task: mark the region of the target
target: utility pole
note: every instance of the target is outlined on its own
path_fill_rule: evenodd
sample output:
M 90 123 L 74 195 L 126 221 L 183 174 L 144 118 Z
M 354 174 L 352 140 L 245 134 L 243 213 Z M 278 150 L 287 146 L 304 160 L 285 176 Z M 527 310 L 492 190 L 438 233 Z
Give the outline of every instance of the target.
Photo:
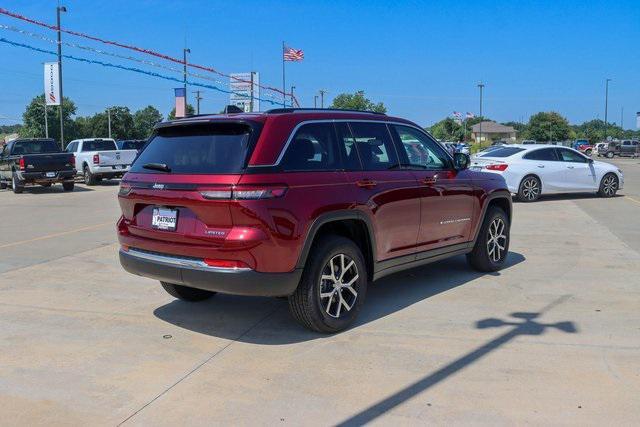
M 324 95 L 327 91 L 323 89 L 322 88 L 319 92 L 320 94 L 321 104 L 321 108 L 324 108 Z
M 110 107 L 107 108 L 108 122 L 108 136 L 111 140 L 112 137 L 111 122 Z
M 605 141 L 607 140 L 608 126 L 608 92 L 609 82 L 612 80 L 609 78 L 606 79 L 605 100 L 605 116 L 604 120 L 605 124 L 605 131 L 604 133 Z
M 624 107 L 621 107 L 621 115 L 620 126 L 623 131 L 624 129 L 623 123 L 624 117 Z
M 314 95 L 314 108 L 317 108 L 317 105 L 318 95 Z
M 250 112 L 254 112 L 254 81 L 255 75 L 256 73 L 252 71 L 251 73 L 250 71 L 250 85 L 251 83 L 250 92 Z
M 197 91 L 192 92 L 196 94 L 195 98 L 196 102 L 196 114 L 199 115 L 200 113 L 200 101 L 204 98 L 200 96 L 201 91 L 199 90 L 195 90 Z
M 185 96 L 185 116 L 187 113 L 187 108 L 188 104 L 187 99 L 187 53 L 191 53 L 190 49 L 188 48 L 184 48 L 183 51 L 183 66 L 184 64 L 183 73 L 183 81 Z
M 45 99 L 44 108 L 44 112 L 45 130 L 45 138 L 49 138 L 48 126 L 47 107 L 46 101 Z
M 60 144 L 62 149 L 64 150 L 64 135 L 63 124 L 64 120 L 63 115 L 63 94 L 62 61 L 62 51 L 61 28 L 61 23 L 60 14 L 67 11 L 66 7 L 62 6 L 56 6 L 57 30 L 57 53 L 59 70 L 58 71 L 58 78 L 60 97 L 59 111 L 60 121 Z
M 483 107 L 483 88 L 486 86 L 481 82 L 476 86 L 478 86 L 480 93 L 480 117 L 479 130 L 479 134 L 480 148 L 482 148 L 482 131 L 483 111 L 482 113 Z
M 294 101 L 294 89 L 296 88 L 295 86 L 291 86 L 291 102 L 292 108 L 295 108 Z

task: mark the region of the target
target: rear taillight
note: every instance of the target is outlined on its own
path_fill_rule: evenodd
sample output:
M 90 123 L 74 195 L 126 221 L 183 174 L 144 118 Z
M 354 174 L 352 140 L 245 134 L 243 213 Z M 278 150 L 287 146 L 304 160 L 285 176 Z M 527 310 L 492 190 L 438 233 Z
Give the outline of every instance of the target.
M 21 170 L 25 170 L 25 163 L 24 158 L 20 158 L 19 161 L 19 169 Z
M 126 196 L 130 193 L 132 188 L 131 185 L 125 182 L 121 182 L 120 185 L 118 195 L 121 196 Z
M 239 187 L 207 188 L 200 188 L 199 191 L 203 198 L 211 200 L 229 200 L 233 199 L 238 200 L 251 200 L 276 198 L 284 196 L 287 188 L 283 186 L 267 187 L 244 187 Z
M 250 267 L 245 263 L 241 261 L 233 260 L 220 260 L 204 258 L 204 263 L 211 267 L 221 268 L 226 269 L 249 269 Z
M 76 166 L 76 162 L 75 155 L 71 155 L 70 163 L 72 167 L 75 167 Z
M 508 167 L 508 165 L 506 164 L 489 164 L 491 165 L 487 165 L 486 168 L 487 170 L 500 171 L 505 171 Z
M 93 154 L 93 164 L 99 164 L 100 161 L 99 154 L 95 154 L 94 156 Z

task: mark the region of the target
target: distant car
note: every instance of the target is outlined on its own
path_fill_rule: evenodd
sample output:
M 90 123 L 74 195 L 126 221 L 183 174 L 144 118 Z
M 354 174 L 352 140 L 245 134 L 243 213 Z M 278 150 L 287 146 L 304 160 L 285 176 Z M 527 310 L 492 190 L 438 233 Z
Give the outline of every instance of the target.
M 507 145 L 507 142 L 504 140 L 497 140 L 493 142 L 492 141 L 492 146 L 498 146 Z
M 94 185 L 103 179 L 110 179 L 123 176 L 129 169 L 137 154 L 137 150 L 118 150 L 116 143 L 113 139 L 105 138 L 91 138 L 87 139 L 80 139 L 71 141 L 66 148 L 66 151 L 75 155 L 76 164 L 78 171 L 83 177 L 85 184 L 90 186 Z
M 499 174 L 504 177 L 511 192 L 517 195 L 521 201 L 530 202 L 537 200 L 542 194 L 584 192 L 594 192 L 603 197 L 613 197 L 623 186 L 624 180 L 622 171 L 615 166 L 604 162 L 596 161 L 573 149 L 549 145 L 510 145 L 478 156 L 472 164 L 473 168 Z
M 613 158 L 614 156 L 627 157 L 636 157 L 640 156 L 640 143 L 635 140 L 625 140 L 621 141 L 612 141 L 608 143 L 603 143 L 598 149 L 597 153 L 598 157 L 604 156 L 608 158 Z
M 470 155 L 470 148 L 468 144 L 464 143 L 460 143 L 456 145 L 456 152 L 459 152 L 468 155 Z
M 135 150 L 138 152 L 142 151 L 141 150 L 144 146 L 146 144 L 147 140 L 118 140 L 120 141 L 116 141 L 117 146 L 119 150 Z
M 449 153 L 452 155 L 457 151 L 456 144 L 451 142 L 444 142 L 443 144 Z
M 522 143 L 524 145 L 535 144 L 538 143 L 534 140 L 523 140 Z

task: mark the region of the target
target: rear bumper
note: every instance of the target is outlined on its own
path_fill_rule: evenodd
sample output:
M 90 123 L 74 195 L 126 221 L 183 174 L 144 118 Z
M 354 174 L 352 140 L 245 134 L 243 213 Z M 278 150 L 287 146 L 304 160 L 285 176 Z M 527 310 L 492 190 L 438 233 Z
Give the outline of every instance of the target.
M 298 269 L 285 273 L 263 273 L 248 269 L 223 269 L 208 266 L 198 259 L 154 253 L 132 249 L 125 251 L 121 249 L 119 255 L 121 264 L 126 271 L 133 274 L 175 284 L 211 291 L 229 294 L 251 296 L 288 296 L 294 292 L 302 275 L 302 270 Z
M 130 170 L 130 165 L 118 165 L 119 169 L 114 166 L 93 166 L 91 169 L 91 174 L 99 176 L 121 176 Z
M 56 182 L 73 181 L 76 171 L 74 170 L 70 170 L 66 171 L 56 171 L 54 177 L 46 177 L 45 172 L 27 172 L 21 171 L 17 173 L 19 179 L 25 181 L 26 183 L 35 182 L 49 182 L 53 183 Z

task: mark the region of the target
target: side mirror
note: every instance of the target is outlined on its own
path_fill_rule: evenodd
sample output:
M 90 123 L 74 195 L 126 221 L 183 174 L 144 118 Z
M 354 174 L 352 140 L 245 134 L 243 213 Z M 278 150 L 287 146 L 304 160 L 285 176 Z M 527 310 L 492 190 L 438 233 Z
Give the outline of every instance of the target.
M 466 154 L 458 152 L 457 152 L 453 154 L 454 162 L 454 168 L 457 170 L 461 170 L 468 169 L 470 164 L 470 156 Z
M 588 158 L 588 163 L 592 164 L 593 162 L 594 164 L 594 159 L 592 158 Z

